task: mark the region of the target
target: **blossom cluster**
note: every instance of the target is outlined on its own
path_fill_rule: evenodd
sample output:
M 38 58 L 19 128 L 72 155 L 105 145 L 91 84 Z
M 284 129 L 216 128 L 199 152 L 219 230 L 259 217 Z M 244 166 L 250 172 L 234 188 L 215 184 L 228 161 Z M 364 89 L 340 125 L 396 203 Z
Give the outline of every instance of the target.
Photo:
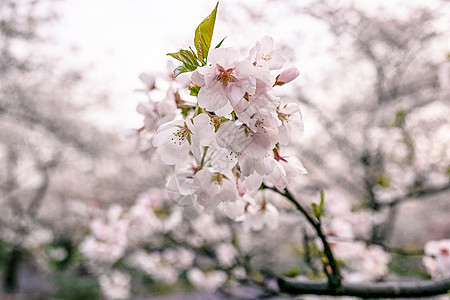
M 352 211 L 351 203 L 343 196 L 333 195 L 327 198 L 325 205 L 324 228 L 329 240 L 330 246 L 336 259 L 343 263 L 342 274 L 344 280 L 348 282 L 359 282 L 379 280 L 387 274 L 389 270 L 388 265 L 391 259 L 390 255 L 384 251 L 383 247 L 376 245 L 367 245 L 365 241 L 369 238 L 371 227 L 376 220 L 376 217 L 367 211 L 363 210 L 357 211 Z
M 292 134 L 301 134 L 303 130 L 302 116 L 298 104 L 292 103 L 283 104 L 278 96 L 274 93 L 275 88 L 291 81 L 300 74 L 294 66 L 281 71 L 285 60 L 280 51 L 275 47 L 273 39 L 266 36 L 257 42 L 246 57 L 240 58 L 238 49 L 232 48 L 221 48 L 211 49 L 208 56 L 207 64 L 197 67 L 194 71 L 181 74 L 177 79 L 173 79 L 165 97 L 157 102 L 151 98 L 157 89 L 150 75 L 140 75 L 148 87 L 149 102 L 139 104 L 137 110 L 144 115 L 144 126 L 137 131 L 141 148 L 148 152 L 154 150 L 156 160 L 168 165 L 175 165 L 175 174 L 168 180 L 167 187 L 169 199 L 182 206 L 194 205 L 202 211 L 210 213 L 219 208 L 231 218 L 238 221 L 265 215 L 277 215 L 277 209 L 266 201 L 255 201 L 256 194 L 263 183 L 283 190 L 296 176 L 308 173 L 297 157 L 281 156 L 280 147 L 289 143 Z M 192 99 L 186 92 L 187 87 L 197 99 Z
M 198 289 L 213 290 L 221 286 L 226 282 L 238 276 L 245 276 L 245 271 L 240 267 L 237 259 L 238 251 L 236 246 L 232 244 L 233 237 L 230 227 L 217 221 L 213 215 L 190 212 L 170 203 L 164 190 L 153 188 L 139 196 L 133 204 L 129 207 L 113 204 L 102 213 L 98 211 L 93 216 L 89 226 L 89 233 L 79 245 L 79 249 L 85 259 L 86 265 L 90 271 L 98 276 L 100 287 L 106 299 L 128 299 L 132 293 L 132 277 L 123 271 L 131 269 L 137 270 L 157 283 L 173 285 L 185 278 Z

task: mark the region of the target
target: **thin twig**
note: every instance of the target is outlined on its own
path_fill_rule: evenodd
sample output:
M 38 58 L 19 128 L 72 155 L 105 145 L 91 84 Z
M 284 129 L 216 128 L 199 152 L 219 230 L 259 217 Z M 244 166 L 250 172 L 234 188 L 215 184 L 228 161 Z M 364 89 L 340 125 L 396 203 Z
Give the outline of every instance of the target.
M 263 184 L 263 188 L 271 190 L 283 196 L 288 200 L 295 206 L 297 210 L 301 212 L 308 222 L 315 230 L 323 245 L 324 250 L 323 251 L 326 257 L 326 261 L 323 261 L 324 271 L 327 276 L 330 288 L 334 289 L 338 289 L 341 285 L 341 277 L 339 267 L 335 259 L 332 251 L 325 234 L 323 233 L 320 220 L 316 218 L 301 205 L 294 197 L 287 188 L 281 191 L 273 187 L 270 187 Z

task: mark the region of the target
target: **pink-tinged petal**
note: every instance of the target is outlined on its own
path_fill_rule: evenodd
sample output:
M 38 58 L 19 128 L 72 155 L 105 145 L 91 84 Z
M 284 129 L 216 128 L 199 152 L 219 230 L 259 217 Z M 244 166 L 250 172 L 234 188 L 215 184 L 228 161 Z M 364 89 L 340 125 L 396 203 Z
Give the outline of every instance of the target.
M 216 171 L 222 172 L 231 170 L 236 164 L 237 160 L 236 158 L 236 154 L 224 148 L 213 149 L 211 148 L 207 151 L 212 152 L 210 161 L 212 168 Z
M 168 122 L 161 125 L 158 129 L 156 133 L 153 137 L 152 142 L 154 147 L 158 147 L 164 144 L 168 138 L 170 139 L 174 129 L 178 126 L 184 126 L 184 121 L 180 120 L 173 120 L 175 121 Z
M 219 117 L 230 115 L 233 110 L 233 108 L 229 102 L 227 102 L 223 107 L 214 111 L 217 116 L 221 116 Z
M 285 145 L 289 144 L 290 136 L 290 127 L 286 126 L 281 126 L 278 128 L 279 134 L 279 142 L 281 145 Z
M 166 188 L 169 199 L 178 205 L 183 206 L 188 206 L 192 205 L 195 200 L 196 194 L 195 195 L 194 182 L 191 172 L 182 172 L 174 175 L 168 182 Z
M 215 142 L 214 127 L 211 123 L 211 119 L 207 113 L 201 113 L 194 118 L 191 124 L 187 123 L 190 130 L 191 130 L 192 134 L 191 138 L 193 143 L 198 145 L 207 146 L 212 146 Z
M 239 102 L 243 100 L 243 96 L 244 96 L 246 91 L 241 87 L 234 84 L 229 85 L 231 86 L 225 88 L 225 92 L 228 99 L 230 100 L 231 106 L 235 106 L 238 105 Z
M 246 203 L 241 200 L 237 200 L 233 202 L 222 202 L 221 207 L 224 212 L 229 218 L 234 219 L 235 219 L 243 215 L 245 211 L 245 207 Z
M 157 148 L 156 153 L 157 157 L 163 162 L 168 165 L 174 165 L 180 163 L 185 162 L 188 160 L 189 156 L 190 145 L 187 143 L 183 143 L 180 145 L 176 145 L 172 143 L 168 143 L 166 146 Z
M 201 88 L 198 95 L 198 102 L 199 106 L 209 111 L 214 111 L 223 108 L 227 104 L 228 100 L 225 94 L 222 82 L 216 82 L 213 86 L 205 87 Z
M 247 131 L 245 127 L 237 125 L 231 121 L 225 121 L 227 122 L 222 122 L 216 134 L 216 141 L 219 147 L 225 148 L 233 152 L 237 153 L 243 151 L 248 145 L 251 141 L 246 132 Z
M 198 71 L 202 68 L 198 68 L 192 73 L 191 80 L 193 83 L 201 87 L 205 86 L 205 84 L 204 75 L 199 72 L 201 71 Z
M 245 177 L 244 181 L 246 188 L 252 191 L 258 190 L 260 188 L 263 181 L 263 176 L 262 176 L 255 172 L 255 173 L 252 174 L 246 177 Z
M 236 62 L 239 58 L 239 52 L 237 49 L 233 48 L 217 48 L 215 49 L 211 49 L 208 55 L 208 62 L 212 64 L 213 65 L 218 64 L 226 69 L 232 66 L 234 62 Z
M 217 70 L 216 66 L 212 65 L 214 66 L 204 66 L 196 69 L 196 71 L 203 79 L 203 85 L 201 86 L 207 86 L 216 81 L 217 81 L 217 76 L 219 75 L 219 71 Z M 196 79 L 198 79 L 197 76 Z
M 282 85 L 286 83 L 290 82 L 299 76 L 300 72 L 299 71 L 296 67 L 291 67 L 285 70 L 277 76 L 276 81 L 276 85 Z

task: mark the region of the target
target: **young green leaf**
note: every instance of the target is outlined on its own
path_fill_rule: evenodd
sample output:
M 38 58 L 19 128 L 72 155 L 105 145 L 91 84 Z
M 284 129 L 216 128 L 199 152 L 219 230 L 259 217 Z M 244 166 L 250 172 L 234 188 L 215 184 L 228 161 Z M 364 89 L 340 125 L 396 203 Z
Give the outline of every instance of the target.
M 188 86 L 189 92 L 190 90 L 190 95 L 193 96 L 197 96 L 200 90 L 200 87 L 194 84 L 192 84 Z
M 313 212 L 317 219 L 319 219 L 321 217 L 322 213 L 319 207 L 316 203 L 312 203 L 312 208 Z
M 210 15 L 202 21 L 195 31 L 194 45 L 197 50 L 197 55 L 200 61 L 206 63 L 206 59 L 210 48 L 212 38 L 215 22 L 217 10 L 219 2 L 217 2 L 216 6 Z
M 321 213 L 322 213 L 325 201 L 325 192 L 322 190 L 321 189 L 320 196 L 320 206 L 319 206 Z
M 167 55 L 171 56 L 176 59 L 182 62 L 183 64 L 175 69 L 174 72 L 174 76 L 176 77 L 180 74 L 186 72 L 194 71 L 199 65 L 198 60 L 196 55 L 193 51 L 181 49 L 181 50 L 175 53 L 168 53 Z
M 320 203 L 318 206 L 316 203 L 312 203 L 312 208 L 313 212 L 317 219 L 319 219 L 323 216 L 324 198 L 324 192 L 323 189 L 320 193 Z
M 219 48 L 227 37 L 225 37 L 218 43 L 220 44 L 217 44 L 215 48 Z

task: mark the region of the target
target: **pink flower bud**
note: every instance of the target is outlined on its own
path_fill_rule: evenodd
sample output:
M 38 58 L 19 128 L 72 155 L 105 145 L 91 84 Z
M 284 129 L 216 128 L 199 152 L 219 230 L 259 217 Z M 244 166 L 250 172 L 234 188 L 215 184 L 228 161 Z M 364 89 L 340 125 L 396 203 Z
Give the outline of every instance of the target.
M 291 67 L 285 70 L 277 76 L 275 85 L 280 85 L 280 86 L 293 80 L 300 75 L 299 70 L 295 67 Z

